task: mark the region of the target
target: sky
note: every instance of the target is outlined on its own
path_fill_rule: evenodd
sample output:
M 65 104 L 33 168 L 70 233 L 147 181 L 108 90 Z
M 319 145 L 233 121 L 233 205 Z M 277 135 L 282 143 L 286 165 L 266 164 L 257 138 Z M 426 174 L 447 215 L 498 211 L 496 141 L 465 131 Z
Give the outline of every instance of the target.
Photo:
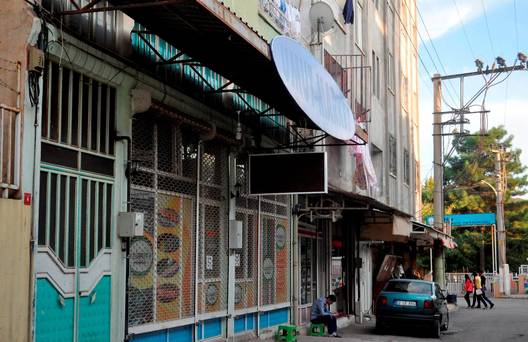
M 433 148 L 432 144 L 433 98 L 431 75 L 438 72 L 442 75 L 476 71 L 474 60 L 479 57 L 486 65 L 492 65 L 496 56 L 504 57 L 508 66 L 513 65 L 519 50 L 528 55 L 528 33 L 526 29 L 528 20 L 528 0 L 418 0 L 418 8 L 425 25 L 417 18 L 421 37 L 419 54 L 425 66 L 420 63 L 420 140 L 422 163 L 422 183 L 432 175 L 432 165 Z M 521 161 L 528 166 L 528 71 L 518 71 L 513 73 L 505 81 L 489 90 L 486 99 L 485 106 L 490 112 L 488 118 L 488 127 L 504 125 L 509 133 L 514 135 L 513 146 L 522 149 Z M 443 97 L 449 106 L 460 106 L 459 81 L 447 82 L 443 83 Z M 482 76 L 465 79 L 464 93 L 466 101 L 484 84 Z M 478 116 L 473 115 L 468 129 L 473 132 L 479 129 L 480 123 Z M 442 110 L 450 110 L 445 103 Z M 482 104 L 482 96 L 477 103 Z

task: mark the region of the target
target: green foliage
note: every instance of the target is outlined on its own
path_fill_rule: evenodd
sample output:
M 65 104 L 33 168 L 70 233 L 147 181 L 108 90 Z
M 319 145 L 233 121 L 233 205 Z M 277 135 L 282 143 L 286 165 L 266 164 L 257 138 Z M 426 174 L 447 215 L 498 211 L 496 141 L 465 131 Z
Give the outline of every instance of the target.
M 513 136 L 508 134 L 503 126 L 490 129 L 488 136 L 478 136 L 458 137 L 454 139 L 453 144 L 454 154 L 447 159 L 444 174 L 444 202 L 446 214 L 496 212 L 495 194 L 491 187 L 480 181 L 488 182 L 495 187 L 496 182 L 495 173 L 495 155 L 492 150 L 501 144 L 506 150 L 507 189 L 505 196 L 505 224 L 507 232 L 507 252 L 510 268 L 515 271 L 520 263 L 526 263 L 526 257 L 528 253 L 528 200 L 523 198 L 528 192 L 528 177 L 526 173 L 527 169 L 520 161 L 521 150 L 512 146 Z M 483 236 L 480 230 L 455 228 L 452 233 L 459 247 L 446 253 L 447 271 L 457 271 L 465 268 L 472 269 L 478 268 Z M 429 178 L 422 190 L 422 197 L 424 208 L 424 216 L 432 212 L 433 181 Z M 491 269 L 491 240 L 487 231 L 484 237 L 484 242 L 486 258 L 486 269 Z

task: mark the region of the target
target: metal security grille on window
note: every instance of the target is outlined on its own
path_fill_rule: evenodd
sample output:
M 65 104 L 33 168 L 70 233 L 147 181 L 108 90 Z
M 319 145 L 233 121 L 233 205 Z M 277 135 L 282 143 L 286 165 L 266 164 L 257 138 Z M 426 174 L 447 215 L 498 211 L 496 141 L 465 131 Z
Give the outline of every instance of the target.
M 183 172 L 183 167 L 196 170 L 197 151 L 195 142 L 186 139 L 179 128 L 166 122 L 156 122 L 147 118 L 135 118 L 133 122 L 132 149 L 131 159 L 139 163 L 139 170 L 132 173 L 131 210 L 144 213 L 144 236 L 132 239 L 130 248 L 129 311 L 129 325 L 133 326 L 160 321 L 164 321 L 190 317 L 194 314 L 194 240 L 196 189 L 196 172 Z
M 201 175 L 199 204 L 198 301 L 198 314 L 218 312 L 227 309 L 227 254 L 227 211 L 225 201 L 227 190 L 227 154 L 224 148 L 217 147 L 215 142 L 204 144 L 200 159 L 198 155 L 197 134 L 168 122 L 139 117 L 133 120 L 132 160 L 139 162 L 139 169 L 132 174 L 132 210 L 143 212 L 145 216 L 144 236 L 132 239 L 130 256 L 129 307 L 129 325 L 133 326 L 190 317 L 194 315 L 195 253 L 195 239 L 197 191 L 196 183 L 197 161 L 200 160 Z
M 237 160 L 236 177 L 236 183 L 239 193 L 236 199 L 236 220 L 243 221 L 243 248 L 236 253 L 235 260 L 235 274 L 236 278 L 235 291 L 235 309 L 238 310 L 257 307 L 257 277 L 258 251 L 257 247 L 258 229 L 258 198 L 248 196 L 248 167 L 247 160 Z
M 201 314 L 227 310 L 227 258 L 228 210 L 226 201 L 228 172 L 227 163 L 228 156 L 225 148 L 220 146 L 218 142 L 212 141 L 204 144 L 201 159 L 200 204 L 200 226 L 199 275 L 198 284 L 199 288 L 198 297 L 198 311 Z
M 261 271 L 261 290 L 260 305 L 270 305 L 288 302 L 290 298 L 289 276 L 290 256 L 290 241 L 288 215 L 287 211 L 288 205 L 288 200 L 287 196 L 264 196 L 261 200 L 261 253 L 260 257 Z

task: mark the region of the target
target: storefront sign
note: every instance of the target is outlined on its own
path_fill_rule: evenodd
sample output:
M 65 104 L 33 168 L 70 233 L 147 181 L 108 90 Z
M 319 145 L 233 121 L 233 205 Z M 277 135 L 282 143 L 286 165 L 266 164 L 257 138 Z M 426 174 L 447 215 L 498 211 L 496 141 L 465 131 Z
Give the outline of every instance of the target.
M 165 283 L 167 284 L 162 284 L 158 285 L 157 290 L 157 300 L 162 303 L 170 303 L 174 301 L 178 298 L 179 290 L 179 289 L 176 284 Z
M 444 222 L 449 224 L 454 227 L 473 226 L 477 226 L 492 225 L 496 224 L 496 215 L 493 213 L 474 213 L 470 214 L 462 214 L 444 215 Z M 434 216 L 426 216 L 425 221 L 429 226 L 434 224 Z
M 133 240 L 130 246 L 130 256 L 129 263 L 130 269 L 133 273 L 138 274 L 143 274 L 147 273 L 150 269 L 152 265 L 153 261 L 153 251 L 152 244 L 147 239 L 143 238 L 133 239 Z
M 275 239 L 277 248 L 280 249 L 284 248 L 286 240 L 286 232 L 284 226 L 280 225 L 277 225 L 275 232 Z
M 270 258 L 266 258 L 263 263 L 262 271 L 265 279 L 269 280 L 272 279 L 274 272 L 274 267 L 273 262 Z
M 213 256 L 208 255 L 207 257 L 206 255 L 206 270 L 213 270 Z
M 209 284 L 206 291 L 206 301 L 208 305 L 214 305 L 216 302 L 218 298 L 218 287 L 214 284 Z
M 239 304 L 242 300 L 242 296 L 243 290 L 240 284 L 236 284 L 235 287 L 235 298 L 234 300 L 235 304 Z
M 277 36 L 272 40 L 271 49 L 274 62 L 281 79 L 294 100 L 310 119 L 323 130 L 336 138 L 343 140 L 351 140 L 355 134 L 355 122 L 353 113 L 347 99 L 330 74 L 311 54 L 306 48 L 293 39 L 283 36 Z

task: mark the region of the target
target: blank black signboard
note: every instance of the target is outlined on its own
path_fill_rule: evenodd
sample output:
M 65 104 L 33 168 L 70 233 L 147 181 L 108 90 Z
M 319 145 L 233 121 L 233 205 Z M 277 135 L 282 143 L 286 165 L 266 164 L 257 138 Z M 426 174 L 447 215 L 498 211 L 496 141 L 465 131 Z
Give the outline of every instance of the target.
M 327 193 L 327 158 L 325 152 L 309 152 L 305 153 L 289 153 L 269 154 L 249 155 L 250 190 L 250 194 L 255 195 L 288 194 L 304 194 Z

